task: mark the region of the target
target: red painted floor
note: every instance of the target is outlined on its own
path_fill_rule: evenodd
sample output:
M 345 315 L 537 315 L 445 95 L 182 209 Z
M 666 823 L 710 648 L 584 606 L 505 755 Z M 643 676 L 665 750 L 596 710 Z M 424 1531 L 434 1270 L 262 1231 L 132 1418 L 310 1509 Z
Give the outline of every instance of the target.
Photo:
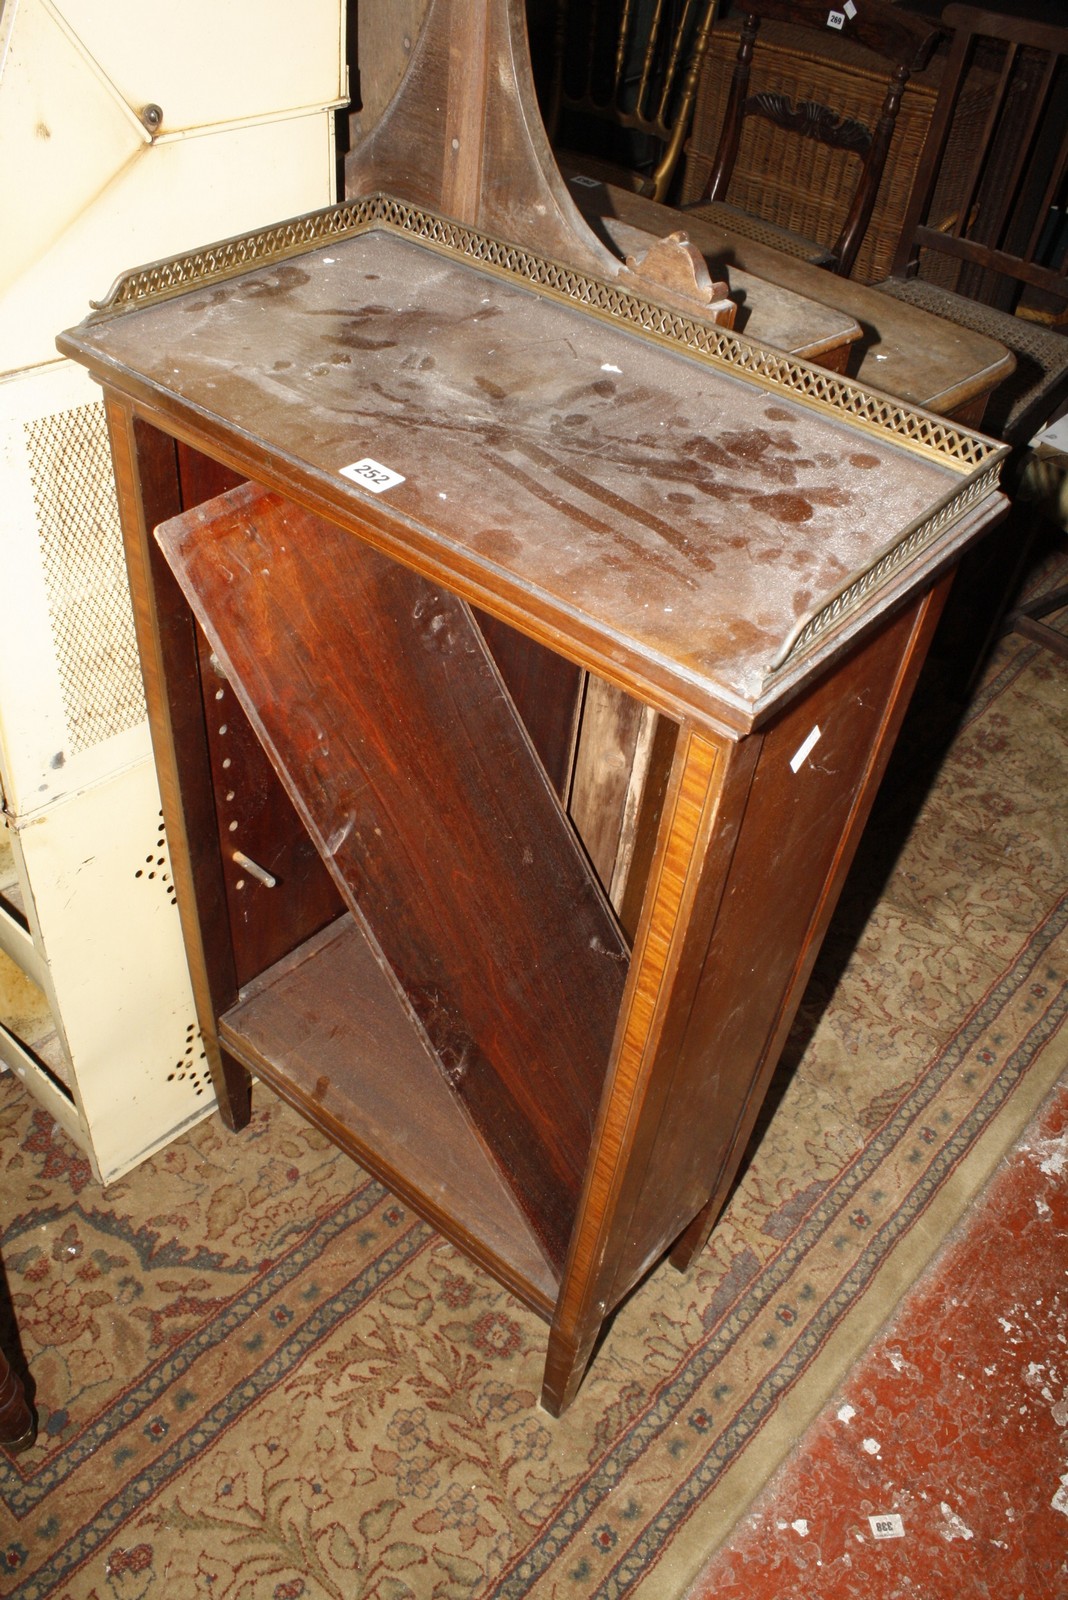
M 1061 1086 L 995 1177 L 943 1254 L 904 1302 L 897 1316 L 700 1578 L 688 1600 L 1068 1600 L 1068 1086 Z

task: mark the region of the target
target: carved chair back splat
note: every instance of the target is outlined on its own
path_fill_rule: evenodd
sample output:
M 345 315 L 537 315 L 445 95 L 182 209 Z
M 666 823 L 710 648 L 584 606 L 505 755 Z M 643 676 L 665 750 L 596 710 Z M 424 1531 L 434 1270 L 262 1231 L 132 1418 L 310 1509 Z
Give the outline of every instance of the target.
M 788 134 L 852 152 L 857 156 L 857 183 L 837 239 L 829 250 L 813 244 L 808 258 L 846 277 L 851 270 L 873 210 L 905 85 L 913 73 L 924 69 L 933 52 L 941 30 L 880 0 L 869 0 L 850 17 L 848 11 L 832 11 L 820 0 L 746 0 L 741 35 L 722 131 L 706 193 L 697 204 L 705 215 L 707 206 L 726 204 L 732 175 L 746 121 L 751 117 L 767 119 Z M 776 93 L 750 93 L 750 77 L 764 19 L 788 22 L 827 41 L 829 52 L 838 37 L 851 40 L 885 59 L 888 70 L 886 91 L 876 124 L 867 126 L 820 101 L 805 100 L 795 104 Z

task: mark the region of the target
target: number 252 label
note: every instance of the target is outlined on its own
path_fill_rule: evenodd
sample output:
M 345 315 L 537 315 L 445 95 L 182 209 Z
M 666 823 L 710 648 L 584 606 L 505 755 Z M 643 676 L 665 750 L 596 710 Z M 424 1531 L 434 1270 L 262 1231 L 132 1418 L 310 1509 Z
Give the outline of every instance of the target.
M 354 463 L 339 469 L 341 475 L 376 494 L 393 488 L 405 481 L 404 476 L 370 458 L 364 458 Z

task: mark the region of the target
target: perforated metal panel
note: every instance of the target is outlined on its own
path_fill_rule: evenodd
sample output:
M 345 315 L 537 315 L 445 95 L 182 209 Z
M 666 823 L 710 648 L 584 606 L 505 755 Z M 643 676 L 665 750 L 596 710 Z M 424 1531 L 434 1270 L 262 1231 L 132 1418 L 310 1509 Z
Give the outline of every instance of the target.
M 205 1051 L 197 1025 L 191 1022 L 187 1025 L 183 1051 L 166 1074 L 166 1083 L 187 1087 L 196 1098 L 205 1097 L 207 1103 L 214 1104 L 214 1092 Z
M 27 1033 L 10 996 L 0 992 L 0 1054 L 88 1156 L 98 1177 L 107 1183 L 208 1112 L 215 1103 L 211 1076 L 194 1012 L 154 767 L 148 759 L 10 826 L 11 865 L 0 864 L 0 884 L 14 869 L 29 916 L 28 932 L 4 908 L 0 898 L 0 947 L 24 970 L 31 967 L 46 1004 L 44 1016 Z
M 11 860 L 0 850 L 0 948 L 46 995 L 62 1069 L 4 1031 L 8 1011 L 0 994 L 0 1056 L 91 1160 L 96 1176 L 110 1182 L 212 1108 L 214 1094 L 193 1007 L 150 747 L 102 405 L 85 372 L 56 358 L 55 333 L 77 322 L 124 268 L 330 204 L 335 197 L 336 158 L 332 109 L 343 102 L 344 6 L 337 0 L 307 0 L 301 8 L 301 51 L 277 48 L 293 32 L 287 0 L 237 0 L 224 7 L 191 0 L 179 9 L 160 0 L 23 0 L 0 2 L 0 142 L 7 231 L 0 254 L 0 538 L 4 608 L 0 628 L 0 785 L 10 820 Z M 163 108 L 163 126 L 150 134 L 140 110 L 154 102 Z M 224 37 L 242 42 L 242 71 L 236 78 Z M 217 49 L 208 61 L 201 46 L 209 19 Z
M 71 752 L 75 754 L 142 722 L 146 713 L 121 544 L 118 515 L 103 408 L 95 402 L 24 424 L 51 630 Z

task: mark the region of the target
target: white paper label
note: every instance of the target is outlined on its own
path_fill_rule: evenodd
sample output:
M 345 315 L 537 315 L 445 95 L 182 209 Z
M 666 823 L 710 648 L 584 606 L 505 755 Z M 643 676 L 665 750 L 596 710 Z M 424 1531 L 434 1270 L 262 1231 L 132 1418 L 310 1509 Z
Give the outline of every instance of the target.
M 394 487 L 405 481 L 404 476 L 384 466 L 371 458 L 364 458 L 339 470 L 341 475 L 376 494 L 381 493 Z
M 880 1516 L 872 1516 L 868 1519 L 875 1539 L 882 1540 L 904 1537 L 904 1525 L 901 1516 L 897 1514 L 885 1514 Z
M 817 724 L 810 732 L 791 760 L 790 765 L 792 770 L 796 774 L 821 737 L 821 730 Z
M 839 30 L 843 29 L 845 24 L 846 16 L 844 12 L 833 10 L 829 12 L 827 20 L 827 26 L 834 29 Z
M 847 0 L 843 8 L 845 14 L 851 21 L 857 16 L 857 8 L 852 0 Z
M 573 185 L 591 188 L 602 186 L 602 181 L 587 175 L 573 175 L 571 179 Z

